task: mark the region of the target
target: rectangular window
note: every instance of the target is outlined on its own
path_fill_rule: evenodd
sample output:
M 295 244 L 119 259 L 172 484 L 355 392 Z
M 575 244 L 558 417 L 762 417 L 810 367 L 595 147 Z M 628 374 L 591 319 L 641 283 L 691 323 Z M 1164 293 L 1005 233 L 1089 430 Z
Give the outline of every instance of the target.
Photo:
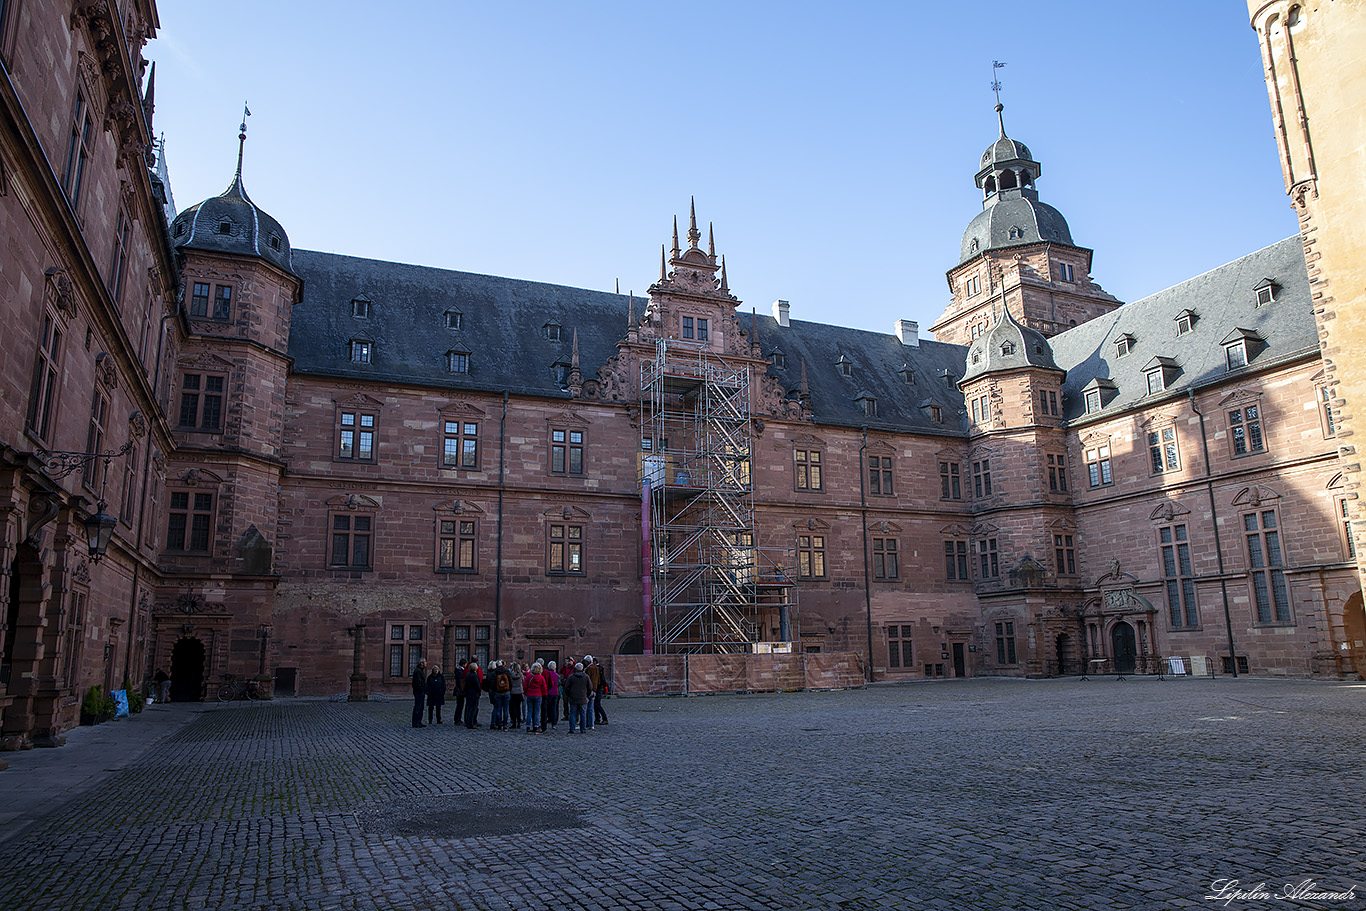
M 353 340 L 350 344 L 350 360 L 354 363 L 359 363 L 366 364 L 371 363 L 372 347 L 369 341 Z
M 1013 665 L 1017 663 L 1015 634 L 1013 621 L 995 622 L 997 654 L 997 663 L 1001 665 Z
M 1062 454 L 1050 454 L 1046 455 L 1050 492 L 1067 492 L 1066 456 Z
M 821 450 L 794 450 L 795 470 L 795 483 L 797 489 L 822 490 Z
M 977 541 L 977 547 L 979 558 L 980 578 L 987 579 L 999 578 L 998 543 L 996 537 Z
M 338 459 L 362 461 L 373 461 L 375 449 L 376 415 L 344 411 L 339 413 L 339 430 Z
M 1092 488 L 1113 484 L 1110 455 L 1110 446 L 1106 444 L 1084 450 L 1087 464 L 1090 484 Z
M 941 499 L 950 499 L 957 500 L 962 499 L 960 472 L 960 467 L 959 463 L 940 461 L 939 466 L 941 478 Z
M 985 423 L 991 421 L 991 414 L 988 395 L 984 394 L 971 399 L 972 419 L 975 423 Z
M 117 306 L 121 297 L 127 257 L 129 252 L 128 247 L 130 235 L 130 222 L 124 211 L 120 209 L 117 215 L 114 245 L 109 278 L 109 286 L 113 300 Z
M 195 317 L 207 317 L 211 290 L 211 286 L 207 283 L 195 282 L 193 286 L 190 308 L 190 316 Z
M 1225 347 L 1227 368 L 1231 370 L 1247 365 L 1247 354 L 1245 341 L 1240 341 Z
M 1336 500 L 1336 510 L 1343 533 L 1343 538 L 1345 545 L 1345 550 L 1348 559 L 1356 559 L 1355 543 L 1353 539 L 1348 503 L 1345 497 Z
M 705 318 L 697 318 L 697 337 L 698 341 L 707 341 L 709 334 L 709 321 Z
M 1054 533 L 1056 573 L 1061 574 L 1076 575 L 1076 554 L 1073 535 Z
M 1155 369 L 1145 374 L 1148 394 L 1155 394 L 1164 390 L 1164 386 L 1163 373 L 1161 369 Z
M 964 284 L 967 296 L 971 297 L 976 295 L 981 292 L 980 277 L 975 275 L 966 279 Z
M 966 541 L 958 540 L 946 540 L 944 545 L 946 576 L 946 581 L 969 581 L 968 554 L 968 546 Z
M 1169 613 L 1169 620 L 1172 628 L 1196 628 L 1199 624 L 1198 604 L 1196 598 L 1193 569 L 1186 525 L 1180 524 L 1159 528 L 1159 537 L 1165 583 L 1165 591 Z
M 389 633 L 388 676 L 392 678 L 410 678 L 420 662 L 424 658 L 427 645 L 425 636 L 426 624 L 420 623 L 389 623 Z
M 1318 387 L 1318 398 L 1322 427 L 1325 438 L 1331 438 L 1336 436 L 1336 428 L 1337 422 L 1329 387 Z
M 453 519 L 455 520 L 440 519 L 438 525 L 438 552 L 437 567 L 439 571 L 471 573 L 476 572 L 475 554 L 476 524 L 473 520 Z
M 553 574 L 584 574 L 583 556 L 583 526 L 579 525 L 551 524 L 548 528 L 548 558 L 549 572 Z
M 470 362 L 469 354 L 465 352 L 453 351 L 448 353 L 448 370 L 453 373 L 469 374 Z
M 1058 399 L 1058 395 L 1056 391 L 1050 391 L 1048 392 L 1049 404 L 1049 413 L 1053 416 L 1059 416 Z
M 826 577 L 825 537 L 821 535 L 799 535 L 797 540 L 798 572 L 799 579 L 820 579 Z
M 681 337 L 685 339 L 692 339 L 694 336 L 693 321 L 693 317 L 682 317 L 681 322 Z
M 1292 620 L 1283 565 L 1282 550 L 1276 513 L 1273 509 L 1245 514 L 1243 518 L 1258 623 L 1288 623 Z
M 1153 431 L 1148 433 L 1148 442 L 1152 472 L 1156 474 L 1179 469 L 1179 461 L 1175 428 L 1166 428 L 1160 431 Z
M 88 429 L 86 449 L 86 453 L 98 453 L 104 448 L 105 424 L 108 401 L 102 393 L 97 390 L 94 394 L 90 421 Z M 84 484 L 103 493 L 103 473 L 98 459 L 88 459 L 85 463 L 83 475 Z
M 551 473 L 561 474 L 581 475 L 583 471 L 584 432 L 575 430 L 551 429 Z
M 225 376 L 212 374 L 187 374 L 182 379 L 178 427 L 182 429 L 210 432 L 219 432 L 222 419 Z
M 982 460 L 973 462 L 973 470 L 974 492 L 977 498 L 992 496 L 992 488 L 989 459 Z
M 47 440 L 52 429 L 55 404 L 61 376 L 59 356 L 61 348 L 62 333 L 52 315 L 45 315 L 40 341 L 36 355 L 29 403 L 27 428 L 42 440 Z
M 82 93 L 78 89 L 69 137 L 68 151 L 63 176 L 62 185 L 71 206 L 75 209 L 78 203 L 85 169 L 91 152 L 90 147 L 93 129 L 88 107 Z
M 1246 674 L 1249 672 L 1249 665 L 1247 656 L 1237 656 L 1236 661 L 1238 674 Z M 1234 667 L 1234 660 L 1228 656 L 1221 656 L 1223 674 L 1232 674 Z
M 232 287 L 225 285 L 216 285 L 215 290 L 213 313 L 213 319 L 227 320 L 230 316 L 232 296 Z
M 1070 282 L 1074 282 L 1074 268 L 1072 264 L 1066 263 L 1059 263 L 1059 278 L 1063 281 Z
M 896 538 L 873 538 L 873 577 L 878 580 L 885 581 L 896 580 L 898 576 L 898 543 Z
M 1261 452 L 1265 449 L 1259 410 L 1257 404 L 1229 411 L 1230 428 L 1235 455 L 1240 455 Z
M 905 625 L 895 624 L 887 626 L 889 668 L 909 670 L 914 669 L 913 638 L 912 640 L 913 625 Z
M 332 541 L 330 565 L 335 568 L 346 568 L 356 570 L 367 570 L 371 568 L 372 516 L 333 515 L 332 520 Z
M 872 495 L 889 496 L 894 496 L 892 461 L 891 457 L 868 456 L 869 490 Z
M 173 551 L 202 553 L 210 550 L 213 497 L 212 493 L 173 491 L 170 495 L 170 501 L 166 549 Z
M 444 430 L 443 437 L 442 468 L 478 470 L 479 466 L 478 431 L 478 423 L 447 420 L 442 422 Z
M 1099 390 L 1087 390 L 1084 396 L 1086 413 L 1092 413 L 1100 411 L 1102 406 L 1101 395 Z
M 1043 416 L 1057 416 L 1058 412 L 1056 391 L 1043 390 L 1039 390 L 1039 402 L 1040 414 Z

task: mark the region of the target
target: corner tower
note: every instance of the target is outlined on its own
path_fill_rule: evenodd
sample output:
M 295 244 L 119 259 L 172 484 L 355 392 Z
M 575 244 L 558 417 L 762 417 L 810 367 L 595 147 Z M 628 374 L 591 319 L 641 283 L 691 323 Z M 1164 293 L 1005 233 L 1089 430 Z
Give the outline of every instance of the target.
M 1022 324 L 1048 337 L 1114 309 L 1121 303 L 1090 281 L 1092 250 L 1074 245 L 1067 221 L 1058 210 L 1040 201 L 1035 184 L 1043 169 L 1025 144 L 1007 136 L 1003 121 L 1003 105 L 997 104 L 999 136 L 982 154 L 974 181 L 983 193 L 983 211 L 972 220 L 963 234 L 959 263 L 946 274 L 953 298 L 946 310 L 930 328 L 937 341 L 967 345 L 993 325 L 993 312 L 1006 307 L 1019 314 Z

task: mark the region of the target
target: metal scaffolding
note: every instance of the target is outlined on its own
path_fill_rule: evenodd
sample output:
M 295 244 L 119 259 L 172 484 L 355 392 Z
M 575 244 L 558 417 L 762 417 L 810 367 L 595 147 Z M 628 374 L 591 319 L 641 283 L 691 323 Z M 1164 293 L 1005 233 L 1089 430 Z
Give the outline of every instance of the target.
M 648 487 L 649 533 L 654 651 L 732 653 L 773 649 L 774 641 L 791 642 L 797 590 L 784 564 L 792 557 L 787 547 L 772 553 L 756 545 L 751 468 L 753 429 L 750 411 L 750 364 L 732 363 L 704 345 L 658 338 L 654 360 L 642 363 L 640 481 Z

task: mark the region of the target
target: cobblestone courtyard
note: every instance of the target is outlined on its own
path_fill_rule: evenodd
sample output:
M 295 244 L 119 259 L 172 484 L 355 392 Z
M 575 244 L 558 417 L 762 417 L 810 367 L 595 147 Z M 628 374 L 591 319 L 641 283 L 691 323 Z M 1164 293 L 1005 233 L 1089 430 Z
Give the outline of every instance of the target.
M 609 701 L 611 724 L 587 736 L 533 736 L 440 726 L 412 729 L 406 702 L 344 703 L 301 701 L 207 707 L 156 747 L 0 844 L 0 908 L 109 911 L 171 909 L 748 909 L 1366 907 L 1366 790 L 1363 786 L 1366 685 L 1222 679 L 1025 681 L 985 679 L 825 693 Z M 1356 889 L 1351 900 L 1207 900 L 1214 881 L 1232 879 L 1273 892 L 1312 879 L 1320 891 Z

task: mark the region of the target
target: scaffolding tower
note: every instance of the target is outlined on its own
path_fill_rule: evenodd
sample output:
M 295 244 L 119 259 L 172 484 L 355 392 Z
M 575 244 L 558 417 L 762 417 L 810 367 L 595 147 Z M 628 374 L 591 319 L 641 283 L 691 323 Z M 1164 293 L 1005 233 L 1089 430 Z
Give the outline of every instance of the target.
M 653 635 L 655 653 L 731 653 L 782 649 L 774 642 L 791 643 L 797 589 L 784 565 L 791 555 L 786 548 L 772 553 L 756 545 L 751 468 L 753 429 L 750 411 L 751 366 L 745 362 L 732 363 L 703 344 L 657 338 L 654 360 L 642 362 L 640 481 L 648 485 Z

